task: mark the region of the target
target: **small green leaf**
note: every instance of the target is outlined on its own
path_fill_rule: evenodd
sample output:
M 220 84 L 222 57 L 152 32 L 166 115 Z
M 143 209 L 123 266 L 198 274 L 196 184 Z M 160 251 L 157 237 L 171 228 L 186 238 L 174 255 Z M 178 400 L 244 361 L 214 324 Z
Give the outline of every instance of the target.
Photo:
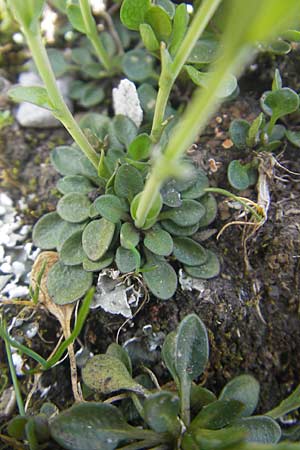
M 273 120 L 275 121 L 282 117 L 295 111 L 299 108 L 299 97 L 296 92 L 289 88 L 283 88 L 273 91 L 269 91 L 263 94 L 261 98 L 261 102 L 262 108 L 266 114 L 271 115 Z
M 203 408 L 193 420 L 189 428 L 190 431 L 196 430 L 200 428 L 215 430 L 224 428 L 232 423 L 236 419 L 241 416 L 244 409 L 244 404 L 236 400 L 218 400 L 203 407 Z
M 190 226 L 182 227 L 176 224 L 171 220 L 164 220 L 160 222 L 163 227 L 171 234 L 175 236 L 190 236 L 196 233 L 199 227 L 199 223 Z M 201 222 L 202 218 L 200 221 Z
M 264 121 L 264 118 L 263 113 L 260 113 L 258 117 L 253 121 L 248 131 L 248 132 L 246 139 L 246 145 L 253 148 L 259 141 L 259 137 L 260 131 Z
M 29 417 L 23 416 L 16 416 L 11 419 L 8 423 L 7 428 L 8 435 L 18 440 L 24 439 L 25 437 L 25 427 L 29 419 Z
M 77 231 L 64 242 L 60 251 L 60 259 L 64 264 L 72 266 L 82 264 L 85 254 L 83 250 L 82 243 L 82 231 Z
M 122 67 L 123 71 L 127 77 L 131 80 L 136 81 L 142 81 L 150 77 L 153 73 L 153 65 L 154 61 L 151 56 L 141 49 L 127 51 L 122 60 Z
M 205 208 L 198 202 L 194 200 L 183 200 L 181 206 L 177 208 L 173 208 L 167 211 L 163 211 L 160 215 L 160 219 L 169 219 L 173 221 L 177 225 L 184 227 L 194 225 L 198 223 L 200 219 L 204 216 L 205 212 Z
M 228 168 L 227 172 L 228 180 L 232 187 L 239 190 L 243 190 L 248 188 L 252 183 L 252 177 L 249 176 L 249 168 L 250 170 L 249 164 L 243 165 L 237 160 L 232 160 L 229 165 Z
M 145 12 L 150 8 L 151 4 L 151 0 L 123 0 L 120 13 L 120 18 L 122 22 L 128 29 L 138 31 L 140 24 L 144 22 Z
M 200 87 L 207 88 L 209 79 L 212 73 L 207 72 L 203 72 L 199 71 L 190 65 L 185 65 L 184 68 L 189 76 L 193 83 Z M 237 81 L 236 77 L 229 73 L 224 82 L 220 87 L 217 92 L 216 96 L 223 99 L 229 97 L 236 91 L 237 87 Z
M 275 420 L 270 417 L 264 416 L 254 416 L 240 419 L 233 424 L 243 431 L 246 431 L 247 435 L 246 437 L 246 441 L 267 444 L 276 444 L 280 439 L 281 435 L 281 431 L 280 427 Z
M 196 64 L 194 63 L 201 64 L 206 64 L 210 63 L 216 59 L 217 53 L 219 47 L 219 43 L 215 39 L 202 39 L 198 40 L 191 53 L 188 57 L 186 62 L 189 63 Z
M 128 117 L 123 115 L 116 115 L 113 120 L 113 126 L 115 134 L 119 141 L 123 144 L 128 148 L 131 143 L 135 138 L 137 134 L 137 127 L 133 121 Z
M 47 54 L 52 68 L 55 75 L 55 77 L 59 78 L 66 74 L 69 70 L 70 68 L 70 64 L 66 61 L 64 51 L 53 48 L 49 48 L 51 49 L 47 49 Z
M 205 215 L 200 219 L 199 223 L 199 227 L 205 227 L 211 224 L 215 219 L 217 214 L 218 208 L 216 200 L 214 196 L 210 193 L 202 197 L 200 201 L 203 206 L 204 206 L 205 210 Z
M 210 391 L 207 389 L 193 383 L 191 387 L 191 397 L 190 395 L 191 408 L 192 412 L 196 415 L 203 407 L 216 401 L 217 399 L 215 395 Z
M 222 400 L 236 400 L 242 403 L 245 407 L 241 414 L 241 415 L 246 417 L 252 415 L 256 408 L 258 403 L 260 387 L 258 383 L 255 378 L 249 375 L 241 375 L 236 377 L 226 384 L 221 393 L 219 399 Z
M 120 345 L 113 342 L 108 347 L 106 351 L 106 354 L 110 355 L 120 360 L 126 368 L 129 374 L 132 375 L 132 367 L 131 360 L 127 351 Z
M 121 413 L 117 407 L 103 403 L 88 402 L 86 403 L 75 404 L 72 408 L 65 410 L 61 413 L 53 418 L 50 424 L 51 437 L 60 445 L 64 448 L 70 450 L 98 450 L 101 448 L 107 450 L 114 450 L 121 444 L 140 436 L 136 429 L 127 424 Z
M 250 128 L 250 124 L 246 121 L 241 119 L 237 119 L 232 121 L 230 125 L 229 130 L 230 137 L 232 141 L 237 148 L 242 149 L 246 148 L 247 144 L 246 144 L 248 133 Z
M 144 388 L 139 384 L 133 380 L 125 365 L 117 358 L 109 354 L 98 354 L 89 360 L 84 368 L 83 367 L 82 374 L 83 382 L 91 389 L 95 390 L 104 394 L 109 394 L 121 390 L 128 390 L 140 394 L 144 394 L 145 392 Z
M 83 231 L 84 227 L 86 226 L 87 222 L 78 223 L 74 223 L 63 221 L 63 225 L 61 229 L 61 230 L 58 231 L 57 239 L 57 243 L 56 247 L 58 251 L 60 251 L 65 241 L 74 234 L 79 231 Z
M 171 20 L 172 19 L 173 19 L 175 12 L 175 7 L 172 1 L 170 0 L 155 0 L 155 4 L 163 8 L 168 14 Z
M 192 239 L 187 237 L 178 237 L 174 239 L 174 245 L 173 254 L 176 258 L 176 259 L 184 264 L 192 266 L 204 264 L 207 259 L 207 253 L 205 249 L 199 244 Z
M 187 274 L 194 278 L 209 279 L 218 276 L 220 272 L 220 263 L 218 257 L 212 251 L 208 250 L 206 250 L 207 255 L 207 259 L 205 263 L 201 265 L 197 266 L 184 266 L 184 269 Z
M 52 212 L 46 214 L 40 218 L 33 228 L 33 241 L 36 246 L 44 250 L 47 250 L 56 248 L 58 244 L 58 237 L 65 223 L 56 212 Z
M 72 192 L 76 192 L 84 194 L 88 194 L 90 192 L 95 188 L 88 178 L 78 175 L 69 176 L 71 175 L 67 176 L 64 176 L 66 177 L 60 179 L 57 184 L 57 188 L 62 194 L 66 194 Z
M 77 148 L 69 146 L 60 146 L 53 149 L 50 156 L 51 158 L 51 162 L 55 168 L 60 174 L 65 175 L 80 175 L 80 159 L 83 153 Z
M 159 50 L 160 46 L 160 45 L 152 28 L 149 24 L 145 23 L 142 23 L 139 28 L 142 40 L 146 49 L 152 52 Z
M 167 335 L 163 344 L 162 351 L 162 357 L 165 364 L 177 386 L 178 388 L 179 384 L 179 381 L 175 366 L 176 352 L 176 332 L 174 331 Z
M 93 204 L 95 208 L 99 213 L 103 217 L 109 221 L 115 223 L 119 222 L 119 221 L 126 211 L 123 205 L 118 197 L 113 195 L 108 194 L 106 195 L 102 195 L 95 200 Z
M 145 22 L 149 24 L 154 31 L 158 41 L 165 41 L 171 35 L 172 31 L 172 23 L 170 17 L 164 8 L 157 5 L 151 5 L 147 10 L 144 18 Z
M 180 406 L 179 398 L 170 392 L 165 391 L 161 391 L 147 397 L 143 404 L 143 409 L 144 419 L 151 428 L 158 433 L 168 432 L 177 437 L 180 433 L 181 427 L 178 418 Z
M 162 196 L 163 202 L 166 206 L 172 207 L 180 207 L 182 203 L 181 194 L 176 188 L 176 185 L 174 180 L 168 180 L 163 186 L 160 191 Z
M 110 253 L 106 253 L 102 258 L 96 261 L 91 260 L 85 256 L 83 260 L 83 269 L 89 272 L 98 272 L 107 267 L 111 265 L 114 259 L 114 255 Z
M 81 13 L 80 7 L 78 4 L 70 3 L 69 3 L 66 10 L 68 18 L 73 27 L 74 28 L 78 31 L 85 34 L 87 33 L 87 31 L 85 23 Z
M 172 238 L 169 233 L 161 229 L 156 229 L 145 233 L 144 243 L 145 247 L 149 249 L 153 253 L 157 255 L 163 256 L 167 256 L 171 254 L 173 250 L 173 242 Z
M 197 179 L 195 183 L 189 188 L 181 192 L 181 195 L 183 199 L 197 199 L 205 195 L 205 189 L 209 186 L 209 182 L 207 177 L 204 172 L 198 170 L 197 175 Z
M 18 86 L 9 90 L 9 97 L 15 102 L 28 102 L 41 107 L 51 110 L 51 111 L 55 109 L 55 107 L 51 101 L 45 88 L 38 86 L 28 87 Z
M 280 73 L 280 72 L 276 67 L 274 77 L 272 84 L 272 91 L 283 88 L 282 87 L 282 79 Z
M 140 267 L 140 257 L 138 252 L 136 249 L 136 253 L 133 251 L 120 246 L 117 250 L 115 258 L 116 264 L 121 273 L 127 273 L 132 272 L 134 271 Z
M 152 219 L 154 219 L 153 225 L 162 207 L 162 199 L 161 195 L 158 195 L 155 200 L 149 212 L 148 211 L 147 219 L 151 222 Z M 139 203 L 142 194 L 140 191 L 134 198 L 131 203 L 130 207 L 130 211 L 131 215 L 134 220 L 136 219 L 136 214 Z M 146 225 L 145 227 L 144 225 L 143 229 L 147 229 Z
M 102 101 L 105 97 L 105 93 L 103 89 L 95 84 L 96 83 L 86 83 L 84 87 L 81 92 L 81 97 L 80 95 L 79 101 L 80 105 L 86 108 L 89 108 L 93 106 L 97 105 L 102 102 Z
M 131 202 L 135 195 L 142 191 L 144 186 L 143 179 L 140 173 L 137 169 L 132 166 L 128 164 L 123 164 L 118 169 L 115 177 L 114 186 L 115 191 L 116 195 L 123 198 L 127 198 Z
M 139 232 L 138 232 L 132 224 L 128 222 L 126 222 L 122 224 L 120 232 L 120 240 L 121 246 L 125 248 L 126 249 L 131 249 L 132 247 L 136 247 L 139 242 L 140 238 Z
M 144 133 L 142 133 L 134 138 L 130 144 L 128 148 L 128 152 L 129 156 L 135 160 L 140 161 L 148 158 L 149 157 L 152 144 L 152 142 L 148 134 Z
M 142 268 L 147 270 L 143 273 L 143 277 L 150 291 L 158 298 L 164 300 L 171 298 L 174 294 L 176 290 L 177 286 L 177 276 L 175 271 L 172 266 L 163 260 L 158 258 L 153 255 L 149 256 L 149 252 L 147 255 L 147 264 Z
M 268 50 L 274 54 L 277 55 L 285 55 L 289 53 L 291 51 L 292 47 L 289 43 L 279 38 L 270 43 L 268 46 Z
M 286 136 L 289 142 L 293 145 L 298 148 L 300 148 L 300 132 L 295 132 L 288 130 L 286 132 Z
M 57 212 L 61 218 L 69 222 L 73 223 L 77 223 L 82 222 L 88 218 L 89 218 L 89 210 L 91 203 L 87 196 L 83 194 L 76 192 L 72 192 L 67 194 L 58 201 L 57 208 Z
M 115 229 L 115 224 L 103 218 L 100 219 L 91 221 L 85 228 L 83 232 L 82 238 L 82 242 L 83 248 L 89 259 L 96 261 L 103 257 L 103 256 L 107 251 L 112 241 Z
M 53 299 L 54 303 L 61 305 L 72 303 L 81 298 L 88 290 L 91 286 L 93 280 L 92 273 L 87 272 L 79 266 L 67 266 L 58 260 L 51 268 L 48 274 L 47 281 L 47 286 L 49 294 Z
M 176 9 L 173 21 L 173 28 L 171 42 L 169 50 L 171 55 L 174 56 L 176 53 L 186 33 L 188 25 L 189 19 L 189 15 L 187 11 L 187 7 L 184 3 L 177 6 Z
M 157 93 L 157 92 L 154 88 L 154 87 L 149 84 L 145 83 L 143 83 L 138 89 L 138 94 L 141 105 L 142 108 L 146 119 L 150 121 L 153 117 L 155 108 Z

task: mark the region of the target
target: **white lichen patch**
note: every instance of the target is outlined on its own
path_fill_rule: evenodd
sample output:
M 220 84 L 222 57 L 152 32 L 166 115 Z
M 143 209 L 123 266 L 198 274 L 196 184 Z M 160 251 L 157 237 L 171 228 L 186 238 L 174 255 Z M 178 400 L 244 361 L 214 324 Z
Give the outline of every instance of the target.
M 114 88 L 112 92 L 114 110 L 116 115 L 124 115 L 130 118 L 136 125 L 139 129 L 143 119 L 143 112 L 140 103 L 135 84 L 127 79 L 122 79 L 117 88 Z

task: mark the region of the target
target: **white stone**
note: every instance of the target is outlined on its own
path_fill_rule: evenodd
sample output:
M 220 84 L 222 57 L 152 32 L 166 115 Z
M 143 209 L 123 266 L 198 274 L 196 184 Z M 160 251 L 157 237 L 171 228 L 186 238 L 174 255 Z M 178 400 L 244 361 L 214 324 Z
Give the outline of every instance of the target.
M 23 101 L 19 106 L 16 113 L 16 118 L 20 125 L 24 127 L 49 128 L 60 126 L 60 122 L 54 117 L 51 111 Z M 24 87 L 33 86 L 42 86 L 43 84 L 39 77 L 34 72 L 27 72 L 21 74 L 19 78 L 19 84 Z M 71 79 L 70 77 L 64 77 L 56 81 L 57 85 L 65 100 L 69 108 L 72 109 L 72 103 L 68 96 Z
M 14 283 L 8 283 L 5 287 L 2 292 L 4 294 L 8 294 L 9 298 L 16 298 L 25 297 L 29 294 L 29 290 L 28 287 L 20 285 L 21 286 L 18 286 Z
M 130 118 L 136 125 L 139 129 L 143 119 L 143 112 L 140 103 L 135 84 L 127 79 L 122 79 L 117 88 L 114 88 L 112 92 L 113 100 L 114 111 L 116 115 L 124 115 Z
M 15 353 L 12 354 L 12 360 L 15 367 L 16 372 L 17 376 L 22 376 L 24 375 L 23 368 L 24 362 L 22 358 L 19 354 L 15 352 Z

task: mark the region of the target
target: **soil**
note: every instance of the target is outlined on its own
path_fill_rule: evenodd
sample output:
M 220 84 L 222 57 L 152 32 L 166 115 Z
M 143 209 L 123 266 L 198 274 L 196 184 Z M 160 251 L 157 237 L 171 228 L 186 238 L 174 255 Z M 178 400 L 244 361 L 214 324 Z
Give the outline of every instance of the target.
M 243 246 L 243 226 L 233 225 L 225 230 L 217 241 L 215 232 L 234 219 L 237 214 L 222 197 L 217 196 L 219 211 L 218 218 L 212 225 L 212 235 L 206 242 L 206 246 L 215 250 L 223 263 L 220 277 L 204 282 L 201 292 L 189 292 L 178 289 L 175 297 L 167 302 L 152 298 L 131 321 L 122 328 L 119 339 L 121 343 L 139 335 L 143 344 L 143 326 L 151 324 L 154 333 L 167 333 L 174 329 L 182 318 L 192 312 L 197 313 L 208 329 L 210 342 L 210 362 L 203 379 L 205 386 L 217 393 L 232 376 L 244 373 L 253 374 L 261 384 L 261 395 L 258 412 L 263 412 L 272 408 L 288 395 L 300 382 L 300 266 L 300 188 L 299 177 L 289 175 L 279 167 L 274 167 L 269 184 L 271 195 L 271 202 L 266 223 L 248 240 L 247 255 L 250 264 L 246 270 L 246 257 Z M 24 221 L 32 225 L 43 212 L 54 210 L 58 195 L 54 185 L 58 177 L 49 161 L 49 150 L 56 145 L 71 142 L 66 132 L 60 129 L 43 132 L 22 129 L 16 123 L 0 131 L 3 188 L 16 201 L 22 196 L 26 198 L 28 209 L 24 215 Z M 274 61 L 266 58 L 260 76 L 254 70 L 241 80 L 241 93 L 235 101 L 224 105 L 212 120 L 193 151 L 193 158 L 208 171 L 211 185 L 229 189 L 226 174 L 226 169 L 231 159 L 250 160 L 255 154 L 231 148 L 228 133 L 229 124 L 235 118 L 254 119 L 259 111 L 259 96 L 263 90 L 270 87 Z M 92 310 L 79 339 L 92 352 L 101 354 L 116 337 L 117 331 L 124 321 L 122 317 L 109 315 L 102 311 Z M 43 387 L 52 386 L 46 398 L 63 409 L 72 403 L 68 363 L 64 362 L 41 376 Z M 60 334 L 59 324 L 41 309 L 36 313 L 35 320 L 40 322 L 40 337 L 35 337 L 29 345 L 45 356 L 50 354 Z M 294 147 L 281 148 L 275 156 L 281 165 L 295 172 L 300 172 L 300 153 Z M 296 77 L 300 56 L 296 53 L 289 67 L 284 59 L 276 60 L 282 71 L 285 84 L 298 89 Z M 167 381 L 168 377 L 158 358 L 159 353 L 154 351 L 152 360 L 148 362 L 161 380 Z M 35 394 L 32 401 L 32 410 L 36 411 L 45 399 L 40 399 L 39 394 Z M 290 117 L 289 127 L 296 130 L 300 121 L 300 116 Z M 254 200 L 258 197 L 255 189 L 251 188 L 241 194 Z M 25 379 L 21 386 L 25 397 L 31 386 Z M 15 307 L 10 310 L 10 315 L 20 310 Z M 4 359 L 4 349 L 1 348 L 0 357 Z

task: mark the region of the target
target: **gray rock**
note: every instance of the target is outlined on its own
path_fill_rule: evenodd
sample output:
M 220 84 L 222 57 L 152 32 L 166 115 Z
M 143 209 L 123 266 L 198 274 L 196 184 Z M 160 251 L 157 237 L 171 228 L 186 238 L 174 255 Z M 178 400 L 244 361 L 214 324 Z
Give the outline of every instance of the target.
M 59 121 L 54 117 L 51 111 L 23 101 L 18 107 L 16 113 L 16 118 L 22 127 L 50 128 L 57 127 L 61 125 Z M 28 72 L 20 74 L 19 83 L 22 86 L 42 86 L 43 84 L 39 77 L 34 72 Z M 72 110 L 73 106 L 72 101 L 68 97 L 69 88 L 71 80 L 71 77 L 64 77 L 56 81 L 58 86 L 58 87 L 64 98 L 68 107 Z

